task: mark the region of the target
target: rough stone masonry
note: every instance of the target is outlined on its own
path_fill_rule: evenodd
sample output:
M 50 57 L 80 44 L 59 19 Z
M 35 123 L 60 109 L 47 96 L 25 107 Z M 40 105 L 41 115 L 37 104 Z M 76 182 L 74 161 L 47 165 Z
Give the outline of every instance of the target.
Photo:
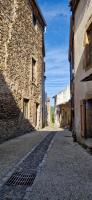
M 44 84 L 44 58 L 45 54 L 44 45 L 44 33 L 45 21 L 42 15 L 38 6 L 34 0 L 30 1 L 31 0 L 0 0 L 0 10 L 1 8 L 0 17 L 0 49 L 0 142 L 7 139 L 15 136 L 29 131 L 36 127 L 42 127 L 42 112 L 44 103 L 43 102 L 44 92 L 43 88 Z

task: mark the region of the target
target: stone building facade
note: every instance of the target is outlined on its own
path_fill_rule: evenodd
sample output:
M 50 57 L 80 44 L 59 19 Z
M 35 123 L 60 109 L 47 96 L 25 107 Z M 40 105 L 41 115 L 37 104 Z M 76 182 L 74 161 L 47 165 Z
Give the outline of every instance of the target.
M 69 85 L 66 89 L 60 92 L 56 95 L 55 94 L 54 99 L 55 115 L 55 126 L 58 127 L 65 127 L 70 128 L 71 116 L 70 96 L 70 89 Z
M 92 138 L 92 0 L 69 0 L 72 13 L 71 19 L 70 30 L 70 48 L 69 53 L 70 69 L 71 89 L 71 102 L 72 122 L 73 136 L 77 138 L 78 141 L 86 140 L 84 139 Z
M 44 41 L 44 29 L 46 25 L 45 21 L 37 4 L 35 0 L 6 0 L 4 1 L 0 0 L 0 27 L 1 31 L 0 36 L 1 40 L 0 49 L 0 141 L 2 141 L 15 136 L 29 131 L 35 128 L 42 127 L 42 123 L 44 92 L 44 74 L 45 70 L 44 59 L 45 54 Z

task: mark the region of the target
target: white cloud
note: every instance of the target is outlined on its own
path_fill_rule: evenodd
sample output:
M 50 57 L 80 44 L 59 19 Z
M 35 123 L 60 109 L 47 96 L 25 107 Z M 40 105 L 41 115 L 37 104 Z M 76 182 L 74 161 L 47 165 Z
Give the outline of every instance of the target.
M 57 48 L 50 49 L 49 51 L 49 48 L 47 53 L 46 60 L 46 68 L 47 84 L 50 84 L 51 81 L 51 84 L 54 82 L 56 86 L 59 82 L 60 83 L 64 82 L 63 83 L 67 82 L 67 81 L 69 78 L 69 70 L 68 55 L 68 49 L 67 51 L 65 47 L 62 51 L 62 49 L 57 47 Z
M 61 29 L 64 29 L 65 25 L 68 27 L 69 25 L 69 21 L 70 15 L 69 11 L 68 4 L 61 0 L 60 3 L 56 3 L 52 0 L 53 1 L 46 1 L 38 0 L 39 2 L 41 1 L 42 2 L 41 4 L 42 12 L 46 20 L 47 24 L 47 27 L 46 42 L 46 77 L 47 75 L 46 84 L 46 90 L 48 91 L 48 95 L 52 96 L 66 87 L 69 82 L 69 70 L 68 53 L 68 49 L 67 38 L 68 30 L 66 27 L 65 31 L 63 30 Z M 66 38 L 65 46 L 64 47 L 65 36 Z M 65 35 L 62 34 L 65 32 Z M 63 38 L 64 36 L 64 40 L 63 42 Z M 60 42 L 59 44 L 59 40 L 60 38 Z M 63 26 L 64 23 L 64 27 Z M 56 46 L 57 44 L 57 48 Z
M 53 70 L 50 72 L 46 73 L 46 75 L 50 76 L 50 78 L 54 77 L 54 79 L 58 79 L 59 76 L 59 79 L 61 75 L 61 78 L 65 79 L 66 76 L 66 80 L 68 75 L 69 75 L 69 70 L 67 65 L 67 69 L 65 66 L 65 70 L 63 65 L 63 68 L 62 66 L 60 70 L 60 67 L 58 70 L 58 68 L 54 70 Z M 57 78 L 57 76 L 58 76 L 58 77 Z
M 65 17 L 69 17 L 69 11 L 67 7 L 65 7 L 61 4 L 56 4 L 58 5 L 52 6 L 54 7 L 50 6 L 49 7 L 45 5 L 43 6 L 43 10 L 44 16 L 45 16 L 47 20 L 52 20 L 56 18 L 61 16 Z
M 46 58 L 47 68 L 51 67 L 53 69 L 54 66 L 57 67 L 61 66 L 62 64 L 63 63 L 67 61 L 68 59 L 68 50 L 64 49 L 63 50 L 60 48 L 55 48 L 51 49 L 49 51 L 49 48 L 46 54 Z

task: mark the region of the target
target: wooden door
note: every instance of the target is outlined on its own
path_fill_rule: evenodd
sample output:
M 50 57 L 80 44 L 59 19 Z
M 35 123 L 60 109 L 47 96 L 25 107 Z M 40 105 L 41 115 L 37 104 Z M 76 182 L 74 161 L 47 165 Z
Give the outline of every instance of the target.
M 83 100 L 81 102 L 80 108 L 81 122 L 81 135 L 82 137 L 86 137 L 86 102 L 87 101 Z

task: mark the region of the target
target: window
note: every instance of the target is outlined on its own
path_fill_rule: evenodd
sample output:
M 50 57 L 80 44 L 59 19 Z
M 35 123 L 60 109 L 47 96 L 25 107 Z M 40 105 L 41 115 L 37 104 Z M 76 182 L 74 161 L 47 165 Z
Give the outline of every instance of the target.
M 32 60 L 32 82 L 36 82 L 36 61 L 33 57 Z
M 88 50 L 87 55 L 87 62 L 88 66 L 91 66 L 92 68 L 92 23 L 91 26 L 89 30 L 87 32 L 88 39 L 87 52 Z
M 85 60 L 86 58 L 85 63 L 85 70 L 87 70 L 91 68 L 92 68 L 92 23 L 87 30 L 86 33 L 85 46 Z
M 37 19 L 34 13 L 33 14 L 32 18 L 33 16 L 33 24 L 36 29 L 37 27 Z
M 28 119 L 28 115 L 29 107 L 29 99 L 24 99 L 23 102 L 23 113 L 25 118 Z

